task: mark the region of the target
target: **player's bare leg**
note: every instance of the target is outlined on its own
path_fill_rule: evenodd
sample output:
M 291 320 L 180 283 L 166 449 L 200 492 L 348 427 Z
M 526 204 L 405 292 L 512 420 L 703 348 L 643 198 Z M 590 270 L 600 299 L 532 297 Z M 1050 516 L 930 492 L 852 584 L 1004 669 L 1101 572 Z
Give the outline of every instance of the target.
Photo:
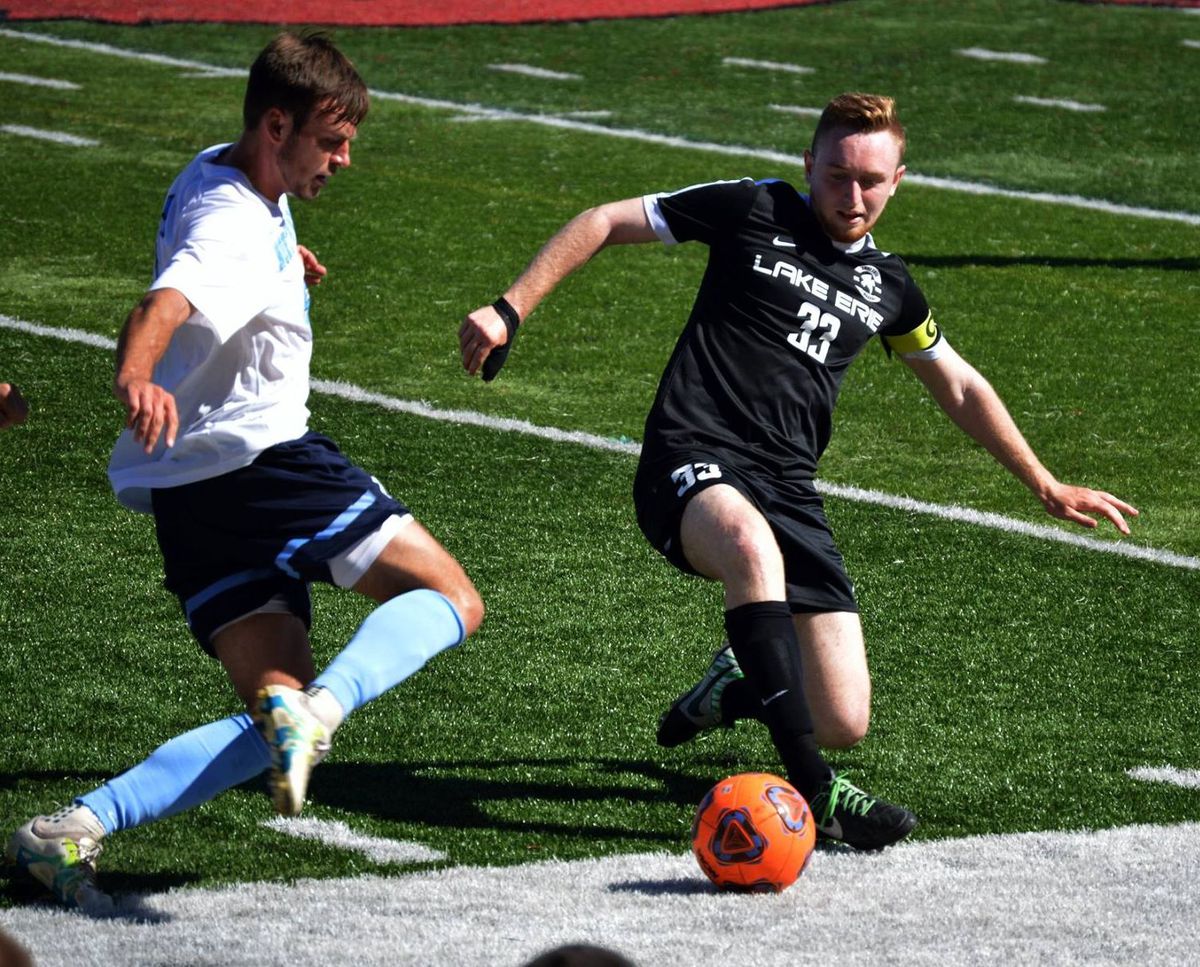
M 841 749 L 852 747 L 864 738 L 870 725 L 871 685 L 859 615 L 851 612 L 796 613 L 794 620 L 801 651 L 805 694 L 811 712 L 818 744 L 824 748 Z
M 767 725 L 791 781 L 810 802 L 821 834 L 861 849 L 880 849 L 906 836 L 918 821 L 911 812 L 870 796 L 830 768 L 819 751 L 807 698 L 801 645 L 787 599 L 782 556 L 767 521 L 741 493 L 726 485 L 716 485 L 695 496 L 686 507 L 680 528 L 684 553 L 697 571 L 724 583 L 727 627 L 731 649 L 761 709 L 758 717 Z M 856 660 L 863 648 L 854 623 L 826 616 L 807 619 L 802 625 L 811 638 L 809 650 L 823 682 L 840 688 L 837 695 L 825 696 L 824 711 L 838 724 L 843 740 L 865 731 L 861 700 L 862 678 L 852 666 L 845 682 L 837 675 L 836 660 L 841 653 Z M 683 711 L 677 702 L 667 714 Z
M 483 603 L 460 564 L 415 520 L 405 517 L 366 570 L 353 584 L 353 589 L 381 603 L 323 673 L 315 675 L 281 645 L 274 658 L 280 663 L 274 672 L 247 677 L 247 685 L 257 680 L 255 719 L 272 753 L 271 788 L 277 812 L 294 816 L 303 808 L 309 773 L 328 750 L 331 737 L 347 715 L 413 674 L 438 652 L 457 644 L 478 628 L 483 616 Z
M 225 668 L 235 690 L 248 709 L 272 756 L 268 779 L 273 804 L 281 815 L 297 815 L 301 810 L 311 769 L 328 753 L 333 729 L 325 725 L 309 706 L 302 691 L 316 675 L 307 630 L 303 621 L 291 613 L 254 613 L 221 629 L 211 638 L 214 652 Z
M 304 689 L 316 676 L 307 630 L 302 620 L 295 615 L 283 613 L 255 613 L 229 625 L 213 636 L 211 643 L 215 654 L 224 667 L 235 691 L 250 713 L 255 711 L 259 690 L 271 685 L 283 685 L 293 689 Z
M 680 537 L 688 562 L 700 573 L 723 584 L 726 610 L 752 602 L 783 599 L 786 594 L 783 559 L 769 524 L 749 500 L 733 487 L 721 484 L 707 488 L 689 501 L 681 520 Z
M 355 591 L 382 603 L 411 590 L 425 588 L 440 592 L 453 604 L 461 619 L 467 636 L 477 630 L 484 616 L 484 606 L 480 596 L 461 565 L 418 521 L 412 520 L 404 525 L 354 587 Z

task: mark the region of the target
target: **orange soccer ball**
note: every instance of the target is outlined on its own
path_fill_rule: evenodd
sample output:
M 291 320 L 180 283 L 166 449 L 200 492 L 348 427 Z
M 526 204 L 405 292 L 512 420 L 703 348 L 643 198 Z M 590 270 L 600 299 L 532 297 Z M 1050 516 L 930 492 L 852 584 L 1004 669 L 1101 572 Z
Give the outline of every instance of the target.
M 784 779 L 765 773 L 742 773 L 723 779 L 706 794 L 698 807 L 692 829 L 692 847 L 701 869 L 720 890 L 756 892 L 779 892 L 793 884 L 807 866 L 815 844 L 816 832 L 814 820 L 806 800 Z

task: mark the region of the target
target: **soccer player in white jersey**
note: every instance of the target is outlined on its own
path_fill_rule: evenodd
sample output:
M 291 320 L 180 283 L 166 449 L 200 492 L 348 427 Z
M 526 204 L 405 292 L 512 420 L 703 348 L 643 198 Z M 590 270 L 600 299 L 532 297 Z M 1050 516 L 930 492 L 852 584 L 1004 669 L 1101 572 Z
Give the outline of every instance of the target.
M 723 583 L 727 640 L 698 684 L 678 698 L 660 720 L 658 740 L 675 746 L 714 726 L 754 717 L 766 724 L 790 779 L 809 801 L 823 836 L 862 849 L 879 849 L 907 835 L 918 821 L 910 811 L 870 796 L 830 769 L 819 749 L 851 747 L 866 735 L 870 711 L 870 679 L 856 600 L 814 484 L 817 462 L 829 439 L 838 388 L 849 364 L 874 334 L 916 374 L 950 418 L 1035 493 L 1050 514 L 1091 527 L 1096 513 L 1127 534 L 1125 515 L 1137 510 L 1109 494 L 1061 483 L 1039 462 L 989 383 L 948 345 L 902 260 L 877 248 L 870 233 L 902 179 L 905 136 L 889 97 L 846 93 L 826 106 L 805 156 L 809 195 L 781 181 L 728 180 L 601 205 L 577 216 L 550 239 L 502 298 L 469 314 L 458 331 L 464 368 L 492 379 L 507 355 L 519 324 L 565 277 L 609 244 L 698 241 L 709 245 L 709 262 L 692 312 L 660 382 L 647 425 L 633 490 L 639 525 L 652 545 L 679 569 Z
M 264 49 L 250 69 L 239 140 L 201 151 L 169 188 L 158 233 L 155 282 L 127 319 L 118 344 L 114 391 L 128 415 L 108 468 L 117 499 L 135 511 L 153 513 L 169 589 L 177 595 L 197 643 L 222 663 L 245 711 L 170 739 L 139 764 L 49 816 L 36 817 L 11 835 L 7 854 L 68 905 L 106 901 L 94 885 L 94 863 L 103 836 L 188 809 L 265 771 L 276 811 L 287 816 L 301 811 L 311 769 L 328 750 L 331 737 L 345 717 L 475 631 L 483 618 L 483 603 L 461 566 L 374 478 L 346 460 L 332 441 L 307 429 L 311 339 L 308 285 L 318 283 L 326 270 L 295 236 L 287 198 L 315 199 L 334 175 L 350 165 L 351 142 L 368 109 L 368 90 L 350 61 L 323 35 L 282 33 Z M 350 588 L 379 602 L 342 651 L 319 676 L 314 669 L 308 634 L 312 580 Z

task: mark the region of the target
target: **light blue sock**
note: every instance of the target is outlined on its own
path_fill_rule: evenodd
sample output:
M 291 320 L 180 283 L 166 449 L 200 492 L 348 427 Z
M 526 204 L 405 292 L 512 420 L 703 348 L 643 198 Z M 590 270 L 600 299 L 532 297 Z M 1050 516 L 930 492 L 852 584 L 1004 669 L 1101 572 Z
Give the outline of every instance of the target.
M 173 738 L 155 750 L 147 759 L 75 801 L 89 807 L 98 817 L 108 833 L 130 828 L 175 814 L 210 800 L 218 794 L 259 774 L 270 765 L 269 751 L 246 712 L 210 723 Z
M 444 594 L 428 589 L 421 589 L 397 596 L 379 606 L 365 619 L 344 649 L 314 681 L 312 686 L 327 688 L 347 715 L 412 675 L 437 653 L 462 642 L 465 630 L 457 611 Z

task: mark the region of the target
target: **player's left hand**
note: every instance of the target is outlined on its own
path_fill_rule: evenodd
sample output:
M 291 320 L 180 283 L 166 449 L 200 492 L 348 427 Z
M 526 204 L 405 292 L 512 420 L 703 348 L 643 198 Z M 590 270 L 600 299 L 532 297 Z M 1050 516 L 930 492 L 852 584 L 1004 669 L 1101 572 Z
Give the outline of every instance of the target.
M 509 339 L 508 327 L 494 306 L 488 305 L 479 308 L 467 315 L 460 327 L 459 336 L 463 367 L 470 375 L 474 375 L 480 369 L 491 354 L 508 343 Z
M 318 286 L 327 274 L 327 269 L 305 245 L 297 244 L 297 250 L 301 258 L 304 269 L 304 278 L 307 285 L 312 286 Z
M 1095 528 L 1098 522 L 1092 515 L 1107 518 L 1123 535 L 1128 535 L 1130 530 L 1124 516 L 1137 517 L 1140 513 L 1135 507 L 1106 492 L 1093 490 L 1085 487 L 1062 484 L 1057 484 L 1050 492 L 1041 498 L 1046 511 L 1057 518 L 1071 521 L 1087 528 Z

